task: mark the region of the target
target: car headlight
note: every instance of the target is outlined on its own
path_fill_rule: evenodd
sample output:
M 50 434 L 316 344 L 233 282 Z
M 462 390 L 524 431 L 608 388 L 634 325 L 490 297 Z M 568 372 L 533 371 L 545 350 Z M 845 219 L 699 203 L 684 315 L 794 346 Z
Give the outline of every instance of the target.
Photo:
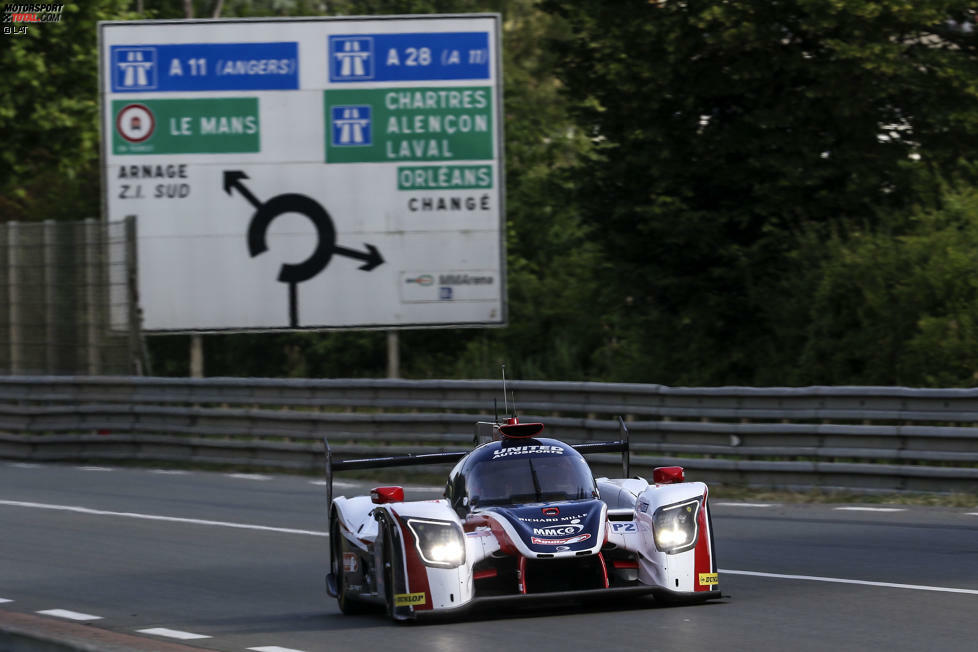
M 698 531 L 697 520 L 700 503 L 700 499 L 693 499 L 681 503 L 660 507 L 654 512 L 653 519 L 654 536 L 656 545 L 659 550 L 668 554 L 673 554 L 685 551 L 696 546 Z
M 407 520 L 407 524 L 414 536 L 416 547 L 423 562 L 427 565 L 435 567 L 452 568 L 462 565 L 465 560 L 465 550 L 464 537 L 461 529 L 457 524 L 445 521 L 426 520 L 412 518 Z

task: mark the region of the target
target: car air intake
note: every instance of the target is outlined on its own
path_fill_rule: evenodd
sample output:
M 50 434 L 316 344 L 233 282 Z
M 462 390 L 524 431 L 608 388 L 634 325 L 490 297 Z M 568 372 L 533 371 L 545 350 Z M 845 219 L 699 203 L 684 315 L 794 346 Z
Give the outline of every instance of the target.
M 569 558 L 545 559 L 526 559 L 524 582 L 527 593 L 539 593 L 607 588 L 607 576 L 603 558 L 599 554 Z

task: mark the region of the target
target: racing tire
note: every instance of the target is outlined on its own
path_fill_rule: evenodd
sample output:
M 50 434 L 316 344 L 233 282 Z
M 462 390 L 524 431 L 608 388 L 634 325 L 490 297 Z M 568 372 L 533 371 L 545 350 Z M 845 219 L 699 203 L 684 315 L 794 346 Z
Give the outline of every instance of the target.
M 340 534 L 338 520 L 334 517 L 331 523 L 330 531 L 331 551 L 331 571 L 335 579 L 337 595 L 337 603 L 341 612 L 346 615 L 362 614 L 368 610 L 368 605 L 348 594 L 342 562 L 343 551 L 342 546 L 342 535 Z

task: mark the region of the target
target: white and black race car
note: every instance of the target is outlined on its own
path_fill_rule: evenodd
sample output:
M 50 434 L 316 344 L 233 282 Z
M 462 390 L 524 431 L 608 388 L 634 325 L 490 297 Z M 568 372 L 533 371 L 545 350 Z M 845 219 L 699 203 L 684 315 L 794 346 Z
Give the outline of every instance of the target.
M 509 419 L 504 424 L 478 423 L 476 441 L 491 438 L 471 451 L 356 460 L 333 460 L 327 441 L 326 454 L 331 562 L 326 586 L 345 614 L 380 605 L 396 620 L 455 614 L 474 607 L 524 601 L 578 602 L 585 599 L 652 595 L 661 600 L 697 602 L 720 597 L 706 484 L 684 481 L 682 467 L 654 468 L 652 482 L 628 475 L 628 432 L 619 418 L 621 441 L 572 445 L 540 435 L 545 425 Z M 332 498 L 332 478 L 335 471 L 437 463 L 457 462 L 449 475 L 443 499 L 405 502 L 401 486 L 376 487 L 369 496 Z M 595 478 L 581 453 L 622 452 L 623 479 Z

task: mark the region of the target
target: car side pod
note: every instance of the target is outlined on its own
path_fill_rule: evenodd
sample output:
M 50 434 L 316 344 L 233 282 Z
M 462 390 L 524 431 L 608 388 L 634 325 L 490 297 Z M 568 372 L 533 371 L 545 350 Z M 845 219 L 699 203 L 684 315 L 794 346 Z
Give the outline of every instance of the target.
M 370 493 L 372 504 L 383 504 L 404 502 L 404 491 L 402 487 L 398 486 L 386 486 L 373 488 Z
M 653 469 L 653 482 L 656 484 L 675 484 L 684 482 L 684 471 L 683 467 L 677 466 L 670 466 L 666 467 L 657 467 Z

